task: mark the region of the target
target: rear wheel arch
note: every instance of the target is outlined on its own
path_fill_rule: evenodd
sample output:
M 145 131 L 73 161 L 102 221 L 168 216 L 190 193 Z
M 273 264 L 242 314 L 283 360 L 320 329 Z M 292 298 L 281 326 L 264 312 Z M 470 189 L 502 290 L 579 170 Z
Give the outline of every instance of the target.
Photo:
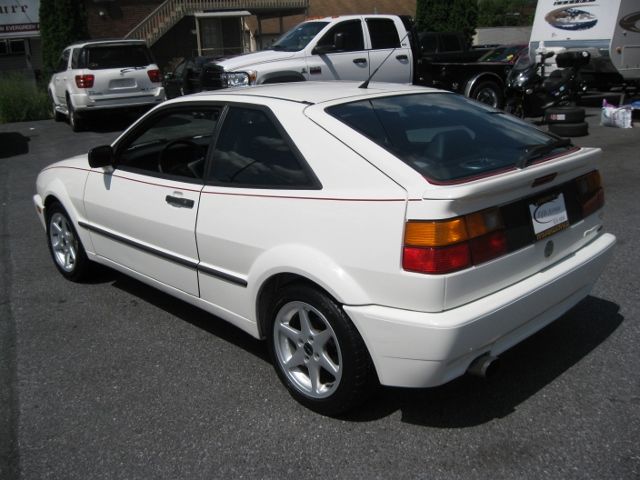
M 262 339 L 266 338 L 268 331 L 271 327 L 271 320 L 269 316 L 270 311 L 278 295 L 279 290 L 289 285 L 294 284 L 307 285 L 317 289 L 328 295 L 335 300 L 335 298 L 320 285 L 306 277 L 293 273 L 283 272 L 271 276 L 260 287 L 256 301 L 256 310 L 259 335 Z
M 492 91 L 495 98 L 495 104 L 491 106 L 498 108 L 502 108 L 504 101 L 504 81 L 496 74 L 489 72 L 485 72 L 475 76 L 468 80 L 464 92 L 465 96 L 481 101 L 483 101 L 477 97 L 485 90 Z

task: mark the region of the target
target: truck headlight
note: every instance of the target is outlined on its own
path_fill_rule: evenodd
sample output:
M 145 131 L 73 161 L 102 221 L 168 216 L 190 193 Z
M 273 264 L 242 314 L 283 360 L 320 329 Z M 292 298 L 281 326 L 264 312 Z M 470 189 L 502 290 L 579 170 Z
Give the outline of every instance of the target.
M 236 87 L 247 86 L 255 84 L 255 79 L 256 77 L 255 72 L 250 71 L 248 72 L 227 72 L 223 73 L 221 77 L 223 82 L 225 83 L 227 87 Z

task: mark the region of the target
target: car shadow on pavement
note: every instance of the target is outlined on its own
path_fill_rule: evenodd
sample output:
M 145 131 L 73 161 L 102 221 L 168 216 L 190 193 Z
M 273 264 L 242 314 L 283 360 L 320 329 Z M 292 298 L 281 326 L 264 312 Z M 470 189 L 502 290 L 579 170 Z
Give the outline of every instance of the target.
M 462 428 L 479 425 L 512 414 L 519 405 L 538 392 L 580 361 L 601 344 L 619 327 L 623 320 L 619 312 L 619 306 L 609 301 L 589 296 L 562 317 L 533 336 L 500 355 L 500 365 L 494 376 L 488 379 L 483 379 L 466 375 L 440 387 L 425 389 L 410 389 L 388 388 L 381 389 L 376 399 L 364 405 L 361 410 L 344 419 L 355 421 L 370 421 L 387 416 L 399 410 L 402 414 L 402 421 L 412 424 L 438 428 Z
M 110 277 L 113 286 L 157 307 L 184 321 L 189 323 L 252 354 L 266 362 L 269 362 L 266 344 L 258 340 L 231 324 L 201 309 L 191 305 L 172 296 L 118 272 L 105 268 L 103 275 L 103 281 L 109 281 Z
M 97 133 L 110 133 L 123 131 L 140 118 L 146 111 L 135 111 L 133 112 L 111 112 L 107 114 L 103 113 L 100 115 L 88 115 L 83 118 L 82 130 Z
M 0 155 L 0 159 L 26 154 L 29 152 L 29 144 L 30 138 L 23 135 L 18 132 L 0 132 Z
M 360 408 L 341 417 L 344 421 L 367 422 L 378 420 L 399 411 L 403 422 L 435 428 L 464 428 L 485 423 L 497 418 L 503 418 L 514 412 L 519 405 L 551 383 L 601 344 L 619 327 L 623 320 L 617 304 L 593 296 L 589 296 L 562 317 L 531 337 L 500 355 L 500 365 L 494 377 L 483 379 L 466 375 L 442 386 L 426 389 L 411 389 L 382 387 Z M 114 286 L 246 351 L 265 362 L 270 363 L 266 345 L 238 328 L 200 309 L 129 277 L 106 268 L 100 281 L 109 282 Z

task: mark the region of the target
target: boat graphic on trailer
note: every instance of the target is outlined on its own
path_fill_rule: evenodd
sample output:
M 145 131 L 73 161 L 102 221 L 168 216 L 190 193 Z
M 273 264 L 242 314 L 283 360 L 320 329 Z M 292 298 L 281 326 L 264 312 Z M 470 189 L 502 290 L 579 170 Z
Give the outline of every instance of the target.
M 552 26 L 559 29 L 572 31 L 589 29 L 593 27 L 597 24 L 598 20 L 596 16 L 588 11 L 572 8 L 555 10 L 546 15 L 545 20 Z

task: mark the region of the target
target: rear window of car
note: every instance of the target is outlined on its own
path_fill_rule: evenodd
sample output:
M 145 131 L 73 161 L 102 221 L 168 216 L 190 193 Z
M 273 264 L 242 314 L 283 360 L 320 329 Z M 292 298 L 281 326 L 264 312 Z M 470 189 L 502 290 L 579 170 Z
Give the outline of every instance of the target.
M 325 109 L 328 113 L 389 151 L 428 179 L 438 182 L 460 182 L 497 171 L 523 166 L 542 157 L 567 151 L 571 146 L 568 142 L 564 142 L 512 116 L 457 95 L 448 93 L 426 93 L 383 97 L 337 105 Z
M 145 67 L 153 62 L 148 49 L 145 45 L 101 45 L 99 46 L 91 46 L 83 48 L 80 60 L 80 68 L 87 68 L 93 70 L 116 68 L 135 67 Z

